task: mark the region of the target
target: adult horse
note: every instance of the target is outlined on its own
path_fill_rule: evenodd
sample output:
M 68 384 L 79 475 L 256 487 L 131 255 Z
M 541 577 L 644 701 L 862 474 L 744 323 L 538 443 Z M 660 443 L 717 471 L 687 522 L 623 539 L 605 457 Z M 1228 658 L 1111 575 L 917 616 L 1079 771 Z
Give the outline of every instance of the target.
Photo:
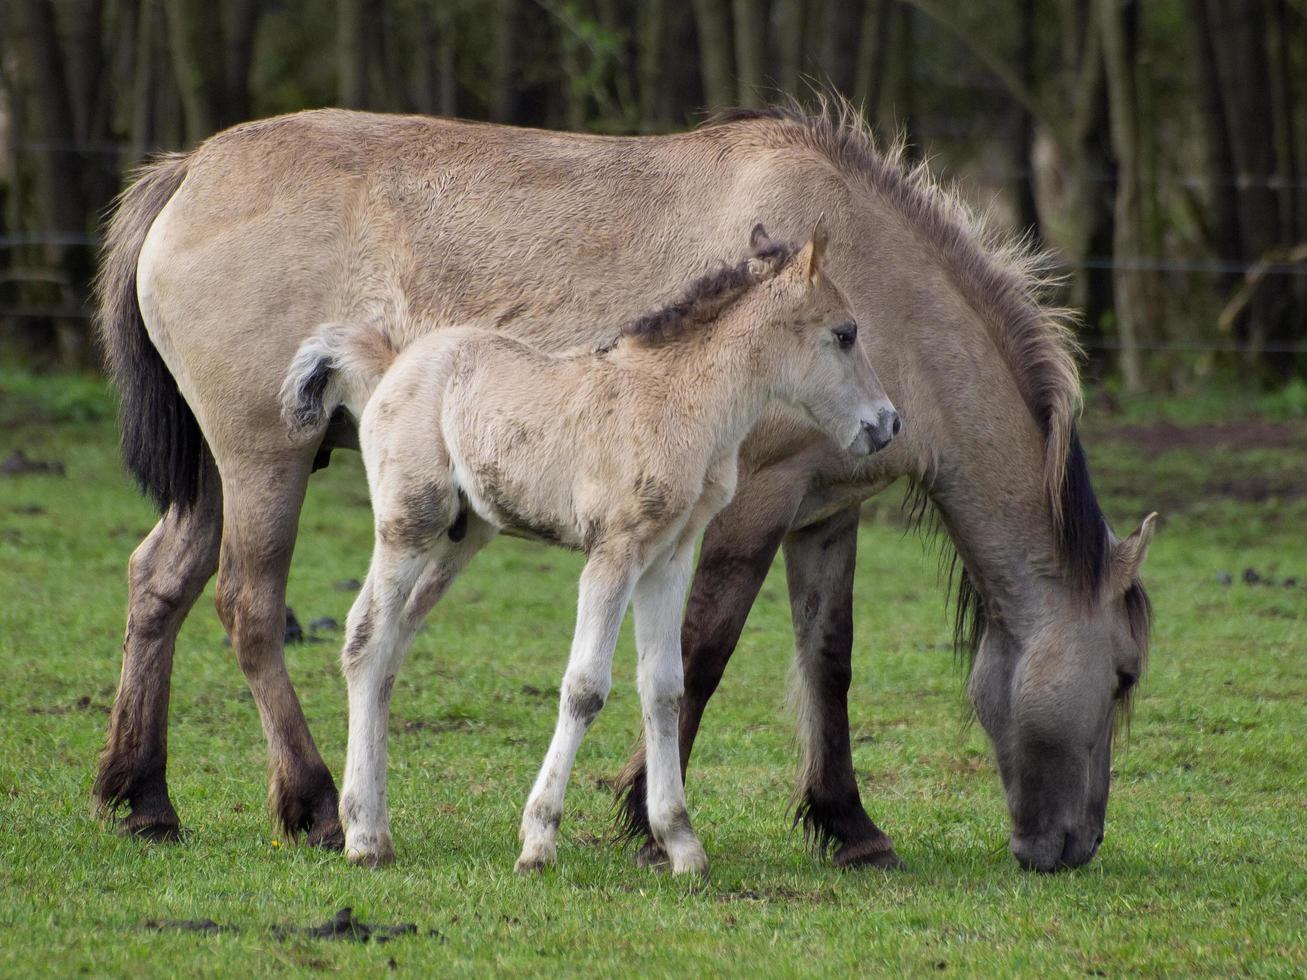
M 920 168 L 906 172 L 897 153 L 879 154 L 858 116 L 842 105 L 811 115 L 790 109 L 730 113 L 689 134 L 628 139 L 546 132 L 438 119 L 321 110 L 245 124 L 149 166 L 123 196 L 109 225 L 99 285 L 101 340 L 121 391 L 125 462 L 164 514 L 129 562 L 129 606 L 122 675 L 93 792 L 102 809 L 126 809 L 120 828 L 150 837 L 175 837 L 179 821 L 166 787 L 166 724 L 175 634 L 215 569 L 218 609 L 259 709 L 270 753 L 270 804 L 287 830 L 320 845 L 340 846 L 336 788 L 308 731 L 282 653 L 286 582 L 301 504 L 314 463 L 353 439 L 348 419 L 337 420 L 318 447 L 291 444 L 280 418 L 279 386 L 297 346 L 323 322 L 367 319 L 387 327 L 400 343 L 446 323 L 492 327 L 551 350 L 593 343 L 635 312 L 660 305 L 678 285 L 731 253 L 758 220 L 780 239 L 801 239 L 823 213 L 831 236 L 831 271 L 862 323 L 896 326 L 860 335 L 907 424 L 892 448 L 865 461 L 847 456 L 798 418 L 773 412 L 745 443 L 737 497 L 707 530 L 684 624 L 683 760 L 775 552 L 783 543 L 796 637 L 802 818 L 817 841 L 834 844 L 836 864 L 894 866 L 898 856 L 863 808 L 852 768 L 846 703 L 852 638 L 851 588 L 859 502 L 906 474 L 936 507 L 964 565 L 960 611 L 972 625 L 971 701 L 994 744 L 1012 821 L 1012 852 L 1024 866 L 1046 870 L 1088 862 L 1102 840 L 1114 718 L 1141 670 L 1148 637 L 1147 601 L 1137 579 L 1152 523 L 1118 542 L 1098 509 L 1074 426 L 1080 393 L 1066 317 L 1039 304 L 1040 278 L 1019 251 L 1000 243 Z M 636 760 L 628 812 L 643 827 L 642 785 Z

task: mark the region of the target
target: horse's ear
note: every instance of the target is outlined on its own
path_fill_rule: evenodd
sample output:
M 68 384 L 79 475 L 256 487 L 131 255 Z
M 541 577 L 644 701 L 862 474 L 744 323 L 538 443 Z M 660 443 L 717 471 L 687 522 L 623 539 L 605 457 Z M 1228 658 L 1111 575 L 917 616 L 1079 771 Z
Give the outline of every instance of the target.
M 799 253 L 799 267 L 802 271 L 804 284 L 810 286 L 821 271 L 821 263 L 826 254 L 826 220 L 824 214 L 812 228 L 812 236 Z
M 750 247 L 755 252 L 760 252 L 771 245 L 771 240 L 762 223 L 758 222 L 754 226 L 750 234 Z
M 1111 582 L 1114 595 L 1123 595 L 1130 587 L 1138 576 L 1144 561 L 1155 530 L 1158 514 L 1154 512 L 1146 517 L 1138 528 L 1127 537 L 1114 546 L 1111 569 Z
M 809 243 L 804 249 L 802 266 L 804 270 L 806 280 L 810 285 L 820 272 L 828 241 L 823 214 L 816 222 Z

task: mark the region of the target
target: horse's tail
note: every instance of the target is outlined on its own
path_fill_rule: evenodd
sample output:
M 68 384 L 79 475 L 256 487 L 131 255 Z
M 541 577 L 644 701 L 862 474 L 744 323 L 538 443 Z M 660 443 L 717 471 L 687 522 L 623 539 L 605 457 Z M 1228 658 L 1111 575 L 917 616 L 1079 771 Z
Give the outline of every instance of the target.
M 145 329 L 137 297 L 137 266 L 140 252 L 151 225 L 187 176 L 190 154 L 164 154 L 140 170 L 137 177 L 117 199 L 105 229 L 100 266 L 94 285 L 97 335 L 107 366 L 120 394 L 119 412 L 124 463 L 145 493 L 152 497 L 162 511 L 174 506 L 186 509 L 196 502 L 209 451 L 195 417 Z
M 308 433 L 324 425 L 336 407 L 344 405 L 356 419 L 360 417 L 365 405 L 398 352 L 387 332 L 371 325 L 356 323 L 326 323 L 302 343 L 293 360 L 281 390 L 283 419 L 293 435 Z

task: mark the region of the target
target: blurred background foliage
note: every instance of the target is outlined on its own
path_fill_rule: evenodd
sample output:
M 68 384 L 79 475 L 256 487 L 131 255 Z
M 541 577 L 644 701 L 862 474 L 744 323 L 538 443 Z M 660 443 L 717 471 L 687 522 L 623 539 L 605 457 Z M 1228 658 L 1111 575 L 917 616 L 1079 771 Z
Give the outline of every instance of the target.
M 93 365 L 87 302 L 100 218 L 129 169 L 153 151 L 193 146 L 213 132 L 246 119 L 323 105 L 452 115 L 526 125 L 620 133 L 659 133 L 695 125 L 708 107 L 765 102 L 830 86 L 856 101 L 886 140 L 898 134 L 978 205 L 1053 251 L 1066 276 L 1062 300 L 1083 310 L 1090 371 L 1113 388 L 1164 393 L 1234 382 L 1282 392 L 1289 405 L 1301 401 L 1307 358 L 1307 189 L 1304 185 L 1307 0 L 606 0 L 5 0 L 0 6 L 0 351 L 34 368 Z

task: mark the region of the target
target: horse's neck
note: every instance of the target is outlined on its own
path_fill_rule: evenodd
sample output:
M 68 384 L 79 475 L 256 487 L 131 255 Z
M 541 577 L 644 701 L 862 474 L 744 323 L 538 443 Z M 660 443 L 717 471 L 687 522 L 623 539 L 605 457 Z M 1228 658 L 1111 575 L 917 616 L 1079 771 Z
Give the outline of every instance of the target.
M 695 333 L 663 342 L 660 346 L 643 349 L 633 339 L 625 342 L 634 345 L 628 356 L 641 361 L 637 369 L 669 394 L 663 409 L 676 415 L 680 424 L 698 429 L 703 437 L 695 441 L 710 447 L 713 452 L 736 451 L 776 392 L 775 359 L 768 357 L 761 329 L 749 320 L 746 310 L 739 315 L 732 309 L 710 326 L 692 326 L 685 328 Z
M 872 457 L 868 471 L 880 476 L 906 474 L 926 489 L 989 611 L 1016 632 L 1038 619 L 1052 580 L 1060 575 L 1050 503 L 1045 490 L 1045 437 L 1018 389 L 1011 370 L 979 315 L 960 293 L 951 276 L 916 241 L 905 235 L 905 240 L 887 249 L 883 239 L 876 244 L 882 253 L 902 256 L 900 270 L 868 270 L 851 263 L 840 271 L 849 281 L 871 360 L 906 421 L 902 438 L 883 463 Z M 877 467 L 894 465 L 898 473 L 888 474 Z

